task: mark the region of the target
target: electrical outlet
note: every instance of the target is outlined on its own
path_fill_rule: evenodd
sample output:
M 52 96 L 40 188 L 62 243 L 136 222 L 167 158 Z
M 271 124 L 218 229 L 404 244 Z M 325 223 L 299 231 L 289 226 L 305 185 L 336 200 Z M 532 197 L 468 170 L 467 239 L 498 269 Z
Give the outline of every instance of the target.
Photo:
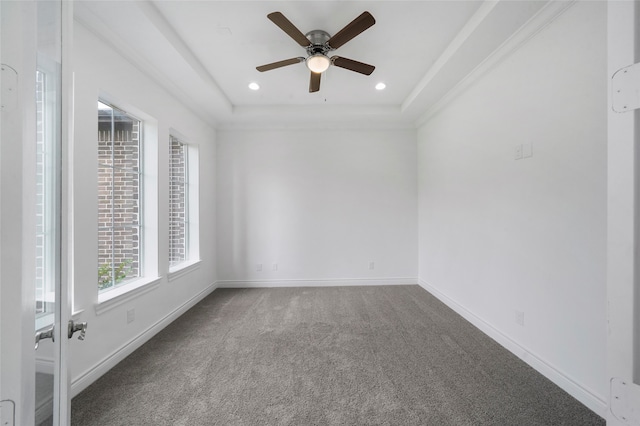
M 275 262 L 272 266 L 272 271 L 278 271 L 278 264 L 276 263 Z
M 518 160 L 523 158 L 523 148 L 522 144 L 518 144 L 515 148 L 515 160 Z
M 524 326 L 524 312 L 516 310 L 515 313 L 515 321 L 518 325 L 523 326 Z
M 257 264 L 256 267 L 256 271 L 261 272 L 263 269 L 263 265 L 261 264 Z
M 127 310 L 127 324 L 132 323 L 135 319 L 135 309 L 129 309 L 131 310 Z
M 533 153 L 532 148 L 532 142 L 530 142 L 522 145 L 522 157 L 524 158 L 528 158 L 532 157 Z
M 375 266 L 374 262 L 372 261 L 370 261 L 368 265 L 368 269 L 370 270 L 374 270 Z

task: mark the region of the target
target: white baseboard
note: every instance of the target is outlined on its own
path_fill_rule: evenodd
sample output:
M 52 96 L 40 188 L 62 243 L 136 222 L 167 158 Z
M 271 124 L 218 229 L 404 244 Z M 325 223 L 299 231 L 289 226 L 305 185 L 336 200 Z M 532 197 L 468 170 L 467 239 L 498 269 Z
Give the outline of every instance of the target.
M 53 412 L 53 398 L 51 395 L 47 400 L 39 402 L 36 408 L 35 413 L 35 425 L 39 425 L 52 416 Z
M 223 280 L 215 282 L 219 288 L 260 288 L 283 287 L 321 287 L 344 286 L 368 286 L 391 285 L 417 285 L 417 278 L 404 277 L 402 278 L 359 278 L 337 279 L 301 279 L 269 280 Z
M 96 365 L 73 380 L 71 386 L 71 397 L 75 396 L 85 389 L 103 375 L 125 358 L 149 340 L 172 322 L 215 290 L 217 287 L 216 283 L 210 285 L 168 314 L 115 351 L 106 357 Z
M 54 374 L 54 363 L 53 359 L 46 358 L 36 357 L 35 364 L 36 368 L 36 372 L 40 373 L 49 374 Z
M 448 306 L 472 324 L 522 360 L 537 371 L 546 377 L 601 417 L 606 418 L 608 409 L 607 402 L 594 392 L 578 383 L 534 353 L 513 340 L 492 325 L 477 316 L 437 289 L 420 279 L 418 284 L 423 288 Z
M 45 374 L 50 376 L 50 378 L 40 378 L 36 376 L 35 412 L 35 425 L 39 425 L 53 415 L 53 400 L 54 384 L 53 380 L 54 368 L 54 364 L 53 360 L 44 358 L 36 358 L 36 372 Z M 47 380 L 46 384 L 38 383 L 41 379 Z

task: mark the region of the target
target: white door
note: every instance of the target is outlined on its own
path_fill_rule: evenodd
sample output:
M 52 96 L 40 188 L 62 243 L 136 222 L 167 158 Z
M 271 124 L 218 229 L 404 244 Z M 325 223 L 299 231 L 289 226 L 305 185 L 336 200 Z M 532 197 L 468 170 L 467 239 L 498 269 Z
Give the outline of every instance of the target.
M 0 57 L 2 64 L 2 102 L 0 164 L 0 398 L 0 425 L 67 425 L 70 419 L 69 380 L 66 363 L 68 324 L 70 308 L 67 269 L 69 248 L 66 243 L 69 232 L 64 160 L 68 145 L 71 90 L 69 74 L 63 67 L 67 55 L 64 40 L 69 36 L 72 25 L 72 2 L 50 1 L 0 1 L 1 35 Z

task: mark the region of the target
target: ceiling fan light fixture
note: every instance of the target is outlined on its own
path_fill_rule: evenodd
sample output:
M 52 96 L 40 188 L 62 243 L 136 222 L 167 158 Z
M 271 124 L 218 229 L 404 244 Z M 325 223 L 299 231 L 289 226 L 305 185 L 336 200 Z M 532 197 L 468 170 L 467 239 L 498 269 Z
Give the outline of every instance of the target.
M 308 68 L 311 72 L 317 73 L 321 73 L 325 71 L 329 68 L 331 61 L 327 56 L 321 53 L 317 53 L 308 57 L 306 60 L 306 64 Z
M 299 63 L 304 61 L 311 73 L 309 83 L 309 93 L 314 93 L 320 90 L 321 76 L 331 65 L 368 76 L 375 70 L 375 66 L 336 55 L 328 57 L 328 53 L 342 46 L 375 24 L 375 20 L 369 12 L 365 11 L 339 31 L 332 36 L 324 30 L 315 29 L 304 34 L 280 12 L 275 11 L 266 16 L 306 51 L 307 57 L 295 57 L 255 67 L 257 71 L 263 72 Z

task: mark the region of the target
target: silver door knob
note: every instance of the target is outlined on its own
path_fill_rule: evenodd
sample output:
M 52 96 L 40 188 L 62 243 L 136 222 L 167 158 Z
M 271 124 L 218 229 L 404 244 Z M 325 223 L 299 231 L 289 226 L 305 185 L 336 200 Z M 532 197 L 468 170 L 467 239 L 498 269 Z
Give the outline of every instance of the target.
M 54 339 L 54 326 L 51 326 L 50 328 L 36 332 L 35 337 L 35 347 L 36 351 L 38 349 L 40 340 L 46 339 L 50 338 L 52 341 L 56 341 Z
M 76 323 L 75 324 L 73 320 L 70 320 L 68 324 L 68 338 L 72 338 L 72 337 L 76 331 L 80 331 L 80 335 L 78 337 L 79 340 L 84 340 L 85 338 L 86 331 L 87 327 L 87 322 Z

